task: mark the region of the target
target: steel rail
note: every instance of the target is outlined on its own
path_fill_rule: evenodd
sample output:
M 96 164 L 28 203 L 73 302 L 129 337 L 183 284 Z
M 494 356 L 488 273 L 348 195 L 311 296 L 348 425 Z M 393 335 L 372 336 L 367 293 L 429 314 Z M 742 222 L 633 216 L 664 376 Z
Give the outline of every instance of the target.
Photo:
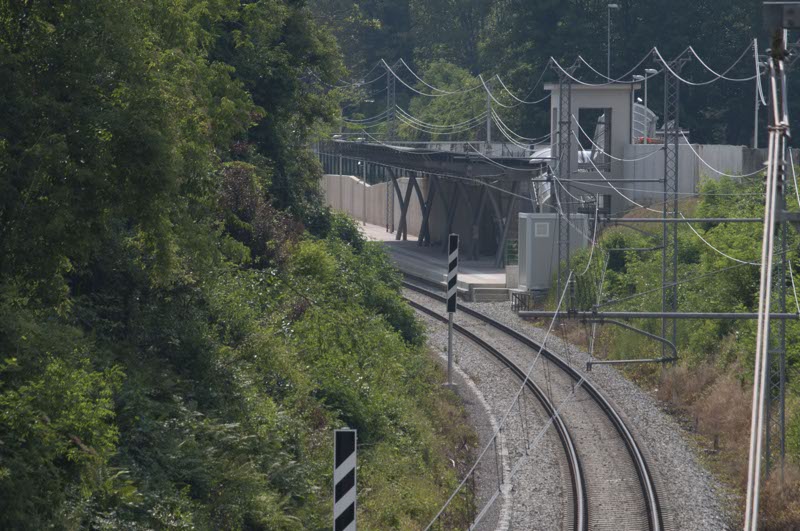
M 583 380 L 582 387 L 590 396 L 595 403 L 602 409 L 622 439 L 635 467 L 646 503 L 650 531 L 663 531 L 664 527 L 660 502 L 656 490 L 653 476 L 638 444 L 625 423 L 611 404 L 591 382 L 583 378 L 578 372 L 559 356 L 550 351 L 529 337 L 496 320 L 468 307 L 460 306 L 460 310 L 473 317 L 504 333 L 530 348 L 537 350 L 541 349 L 541 354 L 567 374 L 577 382 Z M 444 303 L 444 296 L 403 280 L 403 286 L 413 291 L 417 292 Z
M 572 494 L 575 501 L 573 505 L 573 530 L 578 531 L 588 531 L 588 503 L 585 483 L 580 462 L 574 442 L 557 409 L 537 384 L 530 379 L 526 379 L 526 374 L 522 369 L 501 352 L 484 340 L 457 323 L 453 323 L 454 330 L 496 358 L 504 365 L 517 377 L 525 382 L 527 388 L 534 394 L 545 410 L 548 416 L 552 421 L 565 452 L 572 479 Z M 412 307 L 446 324 L 447 318 L 433 310 L 411 299 L 404 298 Z

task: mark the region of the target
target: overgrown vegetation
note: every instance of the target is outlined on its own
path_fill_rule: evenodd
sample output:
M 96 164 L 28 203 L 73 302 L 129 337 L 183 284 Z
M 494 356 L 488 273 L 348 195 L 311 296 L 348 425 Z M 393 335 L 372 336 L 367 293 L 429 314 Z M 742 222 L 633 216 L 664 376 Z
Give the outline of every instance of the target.
M 366 528 L 415 528 L 430 518 L 456 484 L 453 462 L 463 462 L 475 440 L 453 395 L 438 385 L 442 377 L 422 347 L 422 330 L 399 296 L 399 279 L 380 248 L 365 241 L 352 221 L 322 208 L 316 187 L 320 169 L 306 148 L 315 131 L 330 124 L 337 109 L 336 93 L 324 93 L 305 80 L 309 74 L 332 83 L 342 72 L 335 40 L 314 23 L 304 2 L 270 0 L 33 2 L 0 0 L 0 280 L 0 528 L 7 529 L 191 529 L 320 529 L 330 527 L 333 427 L 358 427 L 361 452 L 359 522 Z
M 628 369 L 630 375 L 654 391 L 656 395 L 684 420 L 687 428 L 697 434 L 709 453 L 712 467 L 736 487 L 744 488 L 747 475 L 756 322 L 752 320 L 678 320 L 678 347 L 680 362 L 674 367 L 643 365 Z M 748 263 L 739 263 L 721 254 L 747 262 L 759 262 L 762 225 L 749 223 L 705 223 L 692 226 L 715 250 L 701 240 L 687 224 L 681 224 L 679 230 L 679 309 L 698 312 L 755 312 L 758 304 L 759 268 Z M 577 279 L 577 305 L 589 310 L 600 301 L 600 309 L 644 311 L 659 311 L 661 304 L 661 253 L 659 249 L 662 236 L 659 229 L 643 232 L 621 227 L 606 229 L 598 241 L 602 251 L 595 253 L 587 274 Z M 799 526 L 797 507 L 791 502 L 800 492 L 800 483 L 796 478 L 800 463 L 800 388 L 796 377 L 800 368 L 800 324 L 795 320 L 786 321 L 787 419 L 787 481 L 781 486 L 777 467 L 768 484 L 770 502 L 764 505 L 763 528 L 768 529 L 786 529 Z M 722 177 L 719 181 L 709 180 L 701 185 L 699 200 L 682 201 L 681 212 L 696 217 L 763 217 L 763 183 L 760 179 L 742 180 Z M 662 345 L 634 333 L 610 326 L 601 327 L 595 354 L 600 357 L 619 358 L 656 358 L 662 355 Z M 796 261 L 800 239 L 796 230 L 788 229 L 787 264 L 797 276 Z M 661 320 L 635 319 L 630 323 L 657 336 L 661 331 Z M 574 268 L 583 272 L 591 253 L 587 249 L 577 253 Z M 787 312 L 795 309 L 795 296 L 791 278 L 787 273 Z M 634 217 L 655 215 L 636 210 Z M 605 267 L 605 278 L 599 295 L 598 288 Z M 793 194 L 791 187 L 787 192 L 787 203 Z M 796 204 L 789 203 L 789 210 L 797 210 Z

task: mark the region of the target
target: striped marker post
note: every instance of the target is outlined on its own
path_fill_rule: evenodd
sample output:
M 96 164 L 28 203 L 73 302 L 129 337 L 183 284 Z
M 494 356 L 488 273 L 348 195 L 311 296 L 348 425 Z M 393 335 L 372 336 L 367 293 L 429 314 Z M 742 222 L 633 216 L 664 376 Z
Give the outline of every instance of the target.
M 352 429 L 338 429 L 333 432 L 335 436 L 334 445 L 334 531 L 356 531 L 356 479 L 357 431 Z
M 452 376 L 453 354 L 452 342 L 453 336 L 453 321 L 454 315 L 457 309 L 457 288 L 458 266 L 458 258 L 459 238 L 458 234 L 450 234 L 448 244 L 448 262 L 447 285 L 447 301 L 448 323 L 448 355 L 447 378 L 448 385 L 453 385 Z

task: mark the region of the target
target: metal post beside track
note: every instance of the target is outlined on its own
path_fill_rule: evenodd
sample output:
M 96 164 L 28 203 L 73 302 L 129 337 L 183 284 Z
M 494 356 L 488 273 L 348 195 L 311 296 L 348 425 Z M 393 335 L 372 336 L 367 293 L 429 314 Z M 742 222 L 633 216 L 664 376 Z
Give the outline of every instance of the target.
M 459 234 L 450 234 L 448 242 L 448 261 L 447 294 L 448 330 L 448 337 L 447 384 L 452 386 L 453 354 L 452 342 L 453 336 L 453 321 L 454 315 L 457 309 L 457 286 Z

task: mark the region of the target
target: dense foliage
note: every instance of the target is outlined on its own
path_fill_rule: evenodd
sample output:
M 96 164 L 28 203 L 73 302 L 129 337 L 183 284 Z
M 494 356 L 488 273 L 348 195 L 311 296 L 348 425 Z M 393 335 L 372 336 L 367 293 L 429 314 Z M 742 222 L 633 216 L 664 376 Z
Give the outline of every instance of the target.
M 305 2 L 285 0 L 187 0 L 52 2 L 1 0 L 0 9 L 0 303 L 0 529 L 151 528 L 250 529 L 327 528 L 330 518 L 332 427 L 358 427 L 362 450 L 362 523 L 375 528 L 419 526 L 446 497 L 456 478 L 449 459 L 472 443 L 452 396 L 436 385 L 440 376 L 423 350 L 421 329 L 399 297 L 399 281 L 381 250 L 363 239 L 352 222 L 321 207 L 317 190 L 319 167 L 306 148 L 316 130 L 332 120 L 338 100 L 307 79 L 335 80 L 342 70 L 335 40 L 315 23 Z
M 448 62 L 475 75 L 481 72 L 487 81 L 497 73 L 517 96 L 531 102 L 547 95 L 537 83 L 551 55 L 566 67 L 572 65 L 580 55 L 602 74 L 606 73 L 608 1 L 584 0 L 464 0 L 459 2 L 440 0 L 372 0 L 356 2 L 349 0 L 313 0 L 316 15 L 333 29 L 343 44 L 352 79 L 358 79 L 382 58 L 390 64 L 403 57 L 419 73 L 426 72 L 432 63 Z M 665 1 L 620 0 L 618 10 L 611 10 L 611 76 L 643 74 L 645 68 L 661 67 L 653 56 L 630 72 L 654 45 L 669 60 L 691 45 L 710 67 L 721 73 L 738 58 L 754 37 L 759 37 L 762 54 L 769 41 L 762 28 L 761 3 L 746 0 Z M 752 141 L 753 115 L 741 109 L 753 109 L 754 83 L 719 82 L 698 87 L 682 86 L 681 123 L 698 142 L 748 144 Z M 531 138 L 543 136 L 549 128 L 547 105 L 518 105 L 496 83 L 491 89 L 503 105 L 516 105 L 509 109 L 495 104 L 495 108 L 512 129 Z M 368 86 L 370 92 L 354 110 L 371 117 L 385 109 L 385 80 Z M 649 83 L 649 106 L 660 116 L 663 103 L 663 77 L 657 77 Z M 687 78 L 702 82 L 714 78 L 696 59 L 688 62 L 682 72 Z M 754 62 L 751 52 L 727 76 L 741 78 L 753 76 Z M 428 99 L 398 85 L 396 102 L 407 110 L 411 99 Z M 593 83 L 604 81 L 585 66 L 580 66 L 574 75 Z M 432 92 L 401 69 L 404 80 L 424 92 Z M 442 114 L 434 124 L 454 123 Z M 555 82 L 556 74 L 552 71 L 544 79 Z M 476 128 L 471 139 L 477 139 L 482 129 Z M 463 82 L 459 90 L 475 85 Z M 761 123 L 767 125 L 762 112 Z
M 679 265 L 678 306 L 688 311 L 705 312 L 757 312 L 760 268 L 752 264 L 760 260 L 761 225 L 754 223 L 710 223 L 679 224 Z M 598 250 L 594 255 L 586 274 L 576 279 L 577 306 L 589 310 L 598 303 L 598 279 L 604 279 L 599 299 L 603 308 L 611 310 L 658 311 L 661 305 L 661 227 L 639 231 L 622 226 L 603 231 Z M 725 365 L 736 363 L 746 372 L 751 372 L 754 345 L 755 322 L 751 320 L 680 320 L 678 343 L 682 359 L 695 364 L 715 359 Z M 719 181 L 707 180 L 701 187 L 699 201 L 687 200 L 681 203 L 681 210 L 686 216 L 723 218 L 730 217 L 758 218 L 763 216 L 763 181 L 753 178 L 749 184 L 740 180 L 723 177 Z M 787 323 L 788 363 L 790 369 L 800 363 L 800 351 L 795 348 L 800 337 L 800 326 L 794 321 Z M 787 233 L 787 264 L 795 265 L 800 239 L 796 231 L 789 229 Z M 638 338 L 635 344 L 625 345 L 624 352 L 633 349 L 639 352 L 661 350 L 660 345 L 643 343 Z M 583 271 L 591 253 L 586 249 L 579 252 L 576 258 L 576 271 Z M 660 334 L 660 320 L 647 320 L 638 324 L 646 330 Z M 794 305 L 794 295 L 790 277 L 787 272 L 787 304 Z M 656 214 L 635 210 L 634 216 Z M 722 341 L 729 336 L 736 337 L 732 344 Z

